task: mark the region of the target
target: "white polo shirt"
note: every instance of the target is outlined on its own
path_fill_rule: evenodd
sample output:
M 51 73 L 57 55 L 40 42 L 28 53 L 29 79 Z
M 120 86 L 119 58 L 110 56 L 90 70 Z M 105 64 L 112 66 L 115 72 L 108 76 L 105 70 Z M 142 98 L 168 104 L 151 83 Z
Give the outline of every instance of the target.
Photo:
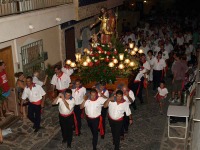
M 75 105 L 79 105 L 83 102 L 85 94 L 86 94 L 86 88 L 84 87 L 82 87 L 79 89 L 75 88 L 77 89 L 72 89 L 72 96 L 74 97 L 75 101 Z
M 101 91 L 101 92 L 105 97 L 109 98 L 109 91 L 105 89 L 106 90 Z M 102 96 L 99 94 L 98 92 L 98 96 Z
M 126 113 L 126 117 L 127 116 L 131 115 L 131 111 L 129 107 L 129 104 L 126 102 L 122 102 L 124 103 L 117 104 L 117 102 L 112 102 L 110 101 L 108 105 L 108 110 L 109 116 L 112 118 L 110 119 L 117 120 L 123 117 L 124 116 L 124 112 Z
M 37 84 L 41 86 L 45 85 L 43 84 L 45 83 L 41 81 L 36 77 L 34 75 L 33 79 L 33 83 Z
M 134 102 L 135 101 L 135 97 L 133 91 L 131 90 L 129 90 L 129 96 L 133 101 Z M 126 101 L 130 106 L 131 103 L 126 95 L 125 96 L 125 93 L 123 97 L 125 101 L 126 99 Z
M 70 76 L 73 74 L 74 70 L 70 68 L 69 69 L 65 67 L 62 67 L 61 71 L 67 75 Z
M 147 57 L 147 60 L 149 63 L 151 67 L 153 64 L 153 60 L 154 56 L 152 56 L 151 60 L 148 55 Z
M 65 104 L 62 99 L 63 98 L 60 98 L 58 99 L 56 104 L 59 104 L 58 108 L 60 113 L 60 114 L 64 115 L 68 115 L 72 113 L 74 109 L 75 103 L 75 101 L 73 97 L 70 101 L 70 98 L 69 100 L 65 100 L 69 105 L 69 110 L 65 105 Z
M 30 102 L 37 102 L 42 99 L 42 95 L 43 97 L 46 93 L 40 85 L 34 84 L 32 88 L 30 89 L 29 87 L 25 87 L 25 88 L 22 94 L 22 99 L 24 100 L 28 98 Z
M 98 99 L 94 101 L 88 100 L 86 101 L 84 107 L 85 107 L 85 111 L 86 115 L 90 118 L 96 118 L 101 115 L 101 111 L 104 103 L 107 99 L 105 99 L 102 97 L 98 97 Z
M 68 88 L 69 86 L 69 84 L 71 81 L 70 77 L 64 73 L 63 72 L 61 77 L 58 77 L 55 73 L 51 81 L 51 84 L 56 86 L 56 89 L 59 90 L 63 90 Z
M 162 70 L 166 67 L 166 63 L 164 59 L 161 58 L 158 62 L 158 60 L 156 56 L 152 61 L 153 61 L 153 70 Z
M 165 96 L 169 93 L 168 92 L 167 88 L 160 89 L 162 88 L 158 87 L 158 92 L 160 96 Z

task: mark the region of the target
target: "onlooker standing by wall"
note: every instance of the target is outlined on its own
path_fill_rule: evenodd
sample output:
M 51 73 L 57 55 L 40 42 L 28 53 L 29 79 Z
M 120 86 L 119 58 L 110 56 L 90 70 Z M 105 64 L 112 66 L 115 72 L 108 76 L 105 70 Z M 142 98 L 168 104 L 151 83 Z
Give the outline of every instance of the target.
M 175 61 L 172 67 L 173 80 L 172 81 L 172 102 L 175 102 L 175 92 L 178 92 L 178 96 L 177 101 L 180 101 L 181 97 L 181 93 L 184 79 L 185 79 L 185 73 L 187 72 L 188 68 L 187 64 L 182 62 L 180 59 L 180 57 L 178 53 L 175 53 L 174 56 Z
M 13 114 L 13 112 L 9 111 L 8 107 L 8 103 L 7 99 L 10 95 L 11 90 L 10 89 L 8 82 L 7 75 L 5 71 L 6 66 L 4 62 L 2 60 L 0 63 L 0 87 L 2 88 L 3 92 L 3 96 L 6 97 L 6 100 L 3 101 L 3 107 L 6 111 L 5 115 L 6 113 L 6 115 Z

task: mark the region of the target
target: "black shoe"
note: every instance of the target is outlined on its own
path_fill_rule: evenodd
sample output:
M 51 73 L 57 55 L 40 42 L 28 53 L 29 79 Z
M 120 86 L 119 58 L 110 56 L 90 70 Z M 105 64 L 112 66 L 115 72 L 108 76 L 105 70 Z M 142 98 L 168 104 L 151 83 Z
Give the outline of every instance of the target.
M 35 129 L 36 129 L 35 125 L 34 124 L 32 128 Z
M 67 140 L 62 140 L 62 144 L 67 143 Z
M 102 134 L 101 139 L 104 139 L 106 137 L 103 135 Z
M 71 144 L 70 144 L 66 146 L 68 147 L 66 148 L 71 148 Z
M 37 133 L 39 130 L 39 128 L 35 128 L 34 132 Z

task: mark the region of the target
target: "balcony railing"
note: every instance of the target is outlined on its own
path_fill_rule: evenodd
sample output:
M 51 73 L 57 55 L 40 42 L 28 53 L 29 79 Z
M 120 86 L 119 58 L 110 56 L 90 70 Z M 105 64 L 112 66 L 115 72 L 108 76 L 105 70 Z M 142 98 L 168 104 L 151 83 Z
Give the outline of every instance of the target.
M 73 0 L 0 0 L 0 17 L 2 16 L 14 14 L 21 13 L 29 11 L 33 11 L 34 10 L 47 8 L 61 5 L 73 3 Z

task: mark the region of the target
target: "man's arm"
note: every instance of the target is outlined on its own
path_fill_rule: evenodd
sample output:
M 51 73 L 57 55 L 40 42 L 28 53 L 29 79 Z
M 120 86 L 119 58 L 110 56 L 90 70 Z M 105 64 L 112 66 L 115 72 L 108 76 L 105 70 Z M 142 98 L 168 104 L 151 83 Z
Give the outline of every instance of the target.
M 113 96 L 109 98 L 104 102 L 104 108 L 107 108 L 109 104 L 110 101 L 114 101 L 114 96 Z

